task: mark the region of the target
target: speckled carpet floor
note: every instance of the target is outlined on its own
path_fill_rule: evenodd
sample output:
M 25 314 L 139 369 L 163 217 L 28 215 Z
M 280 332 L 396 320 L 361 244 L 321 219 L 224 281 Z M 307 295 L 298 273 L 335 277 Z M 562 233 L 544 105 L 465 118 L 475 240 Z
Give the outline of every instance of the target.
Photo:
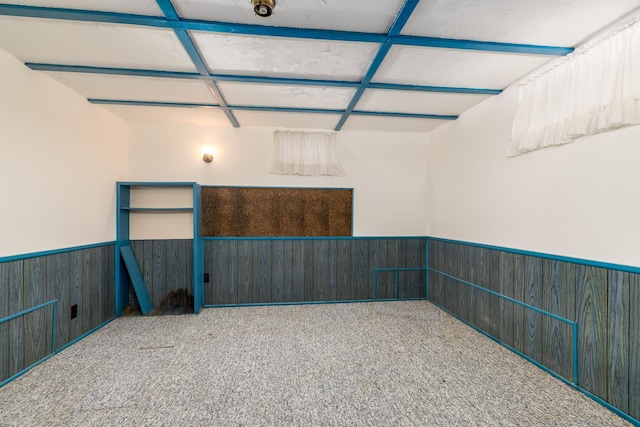
M 0 389 L 0 426 L 264 426 L 403 426 L 630 426 L 626 421 L 453 318 L 426 301 L 209 309 L 198 315 L 120 318 Z

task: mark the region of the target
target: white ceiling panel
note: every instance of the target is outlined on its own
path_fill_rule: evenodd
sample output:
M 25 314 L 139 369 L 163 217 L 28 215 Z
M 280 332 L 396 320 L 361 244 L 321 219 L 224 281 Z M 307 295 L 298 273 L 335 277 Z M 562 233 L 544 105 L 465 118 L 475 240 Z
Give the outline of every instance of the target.
M 47 72 L 48 75 L 74 90 L 87 98 L 122 100 L 167 102 L 199 103 L 218 104 L 203 81 L 191 80 L 139 77 L 59 72 Z
M 449 93 L 422 92 L 408 91 L 398 91 L 367 89 L 356 106 L 356 110 L 388 112 L 400 112 L 424 114 L 453 115 L 458 115 L 470 108 L 490 97 L 491 95 Z
M 213 125 L 231 127 L 230 123 L 223 111 L 216 107 L 181 108 L 167 107 L 159 107 L 115 105 L 100 105 L 126 121 L 131 122 L 154 123 L 186 124 L 203 125 Z
M 410 19 L 403 29 L 402 34 L 459 39 L 560 46 L 574 46 L 599 29 L 640 6 L 639 0 L 561 0 L 433 0 L 420 2 Z
M 39 19 L 21 18 L 0 16 L 0 45 L 23 61 L 73 65 L 83 65 L 124 68 L 149 69 L 158 69 L 176 71 L 196 71 L 195 67 L 172 30 L 147 28 L 132 26 Z
M 292 107 L 324 109 L 345 109 L 353 96 L 355 89 L 347 88 L 304 86 L 274 85 L 234 83 L 224 83 L 220 82 L 219 87 L 229 105 L 252 105 L 282 107 Z
M 411 132 L 428 132 L 449 121 L 443 120 L 421 119 L 414 118 L 394 117 L 378 117 L 351 115 L 342 129 L 347 130 L 376 131 Z
M 402 0 L 277 0 L 274 12 L 270 17 L 264 18 L 258 16 L 253 12 L 250 0 L 172 0 L 180 16 L 186 18 L 249 24 L 303 28 L 324 29 L 380 33 L 386 33 L 403 3 Z
M 264 37 L 232 36 L 208 33 L 191 32 L 211 71 L 215 73 L 225 73 L 318 79 L 327 79 L 356 81 L 362 78 L 379 46 L 375 44 L 338 42 L 318 40 L 305 40 Z
M 380 67 L 373 80 L 375 82 L 387 82 L 436 86 L 499 89 L 503 89 L 529 72 L 554 58 L 541 55 L 525 55 L 502 53 L 412 47 L 404 46 L 393 46 Z
M 137 0 L 133 1 L 129 0 L 2 0 L 2 4 L 11 4 L 33 6 L 57 8 L 79 9 L 95 11 L 103 11 L 132 14 L 156 16 L 162 16 L 162 12 L 158 6 L 155 0 Z
M 237 110 L 233 113 L 242 126 L 276 127 L 297 128 L 334 129 L 340 117 L 339 115 L 334 115 L 310 113 L 288 113 L 274 112 L 252 111 L 241 111 Z

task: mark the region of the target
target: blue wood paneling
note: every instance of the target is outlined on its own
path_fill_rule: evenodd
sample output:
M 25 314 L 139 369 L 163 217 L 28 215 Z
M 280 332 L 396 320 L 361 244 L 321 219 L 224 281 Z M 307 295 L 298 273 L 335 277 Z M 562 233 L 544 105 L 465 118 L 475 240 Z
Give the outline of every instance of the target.
M 558 257 L 465 243 L 430 239 L 429 254 L 429 267 L 500 293 L 578 324 L 578 385 L 606 402 L 637 419 L 640 415 L 640 275 L 625 267 Z M 495 296 L 483 297 L 480 291 L 467 286 L 453 286 L 454 295 L 441 293 L 442 276 L 430 272 L 431 299 L 570 381 L 573 381 L 573 327 L 569 324 Z M 460 301 L 469 301 L 467 306 L 460 305 Z
M 60 348 L 90 330 L 98 321 L 112 318 L 114 303 L 114 244 L 78 248 L 63 249 L 36 256 L 25 255 L 23 259 L 0 262 L 0 319 L 54 299 L 58 301 L 55 326 L 52 322 L 53 305 L 50 305 L 0 325 L 0 382 L 18 373 L 27 367 L 50 354 L 52 329 L 55 339 L 55 347 Z M 71 320 L 71 305 L 78 305 L 78 316 Z M 91 267 L 100 265 L 95 270 Z
M 266 239 L 205 239 L 205 265 L 211 279 L 210 285 L 205 283 L 206 305 L 246 304 L 255 303 L 366 300 L 373 299 L 373 277 L 375 268 L 425 268 L 425 239 L 357 239 Z M 378 298 L 394 298 L 396 291 L 401 298 L 420 298 L 425 296 L 426 273 L 422 271 L 381 272 L 378 276 Z M 237 299 L 233 291 L 236 286 L 238 290 Z M 396 290 L 396 275 L 398 285 Z

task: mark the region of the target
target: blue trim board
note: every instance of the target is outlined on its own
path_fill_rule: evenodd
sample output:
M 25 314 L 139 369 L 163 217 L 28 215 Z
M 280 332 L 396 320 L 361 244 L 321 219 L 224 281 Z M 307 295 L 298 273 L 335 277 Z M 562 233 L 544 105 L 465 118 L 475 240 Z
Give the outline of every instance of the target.
M 165 107 L 190 108 L 202 108 L 200 107 L 212 108 L 223 107 L 216 104 L 192 103 L 165 102 L 98 99 L 89 98 L 87 101 L 93 104 L 112 105 L 123 105 L 142 106 Z M 231 105 L 226 107 L 231 110 L 252 111 L 279 112 L 302 113 L 325 114 L 346 114 L 345 110 L 329 109 L 299 108 L 293 107 L 283 107 Z M 455 120 L 459 117 L 455 115 L 443 115 L 391 112 L 365 111 L 360 110 L 354 111 L 349 112 L 354 115 L 414 118 L 444 120 Z
M 306 187 L 302 186 L 298 187 L 286 186 L 247 186 L 225 185 L 202 185 L 201 188 L 234 188 L 257 189 L 285 189 L 292 190 L 290 189 L 317 190 L 348 190 L 352 191 L 355 189 L 352 187 Z
M 132 25 L 183 30 L 223 33 L 239 35 L 252 35 L 304 39 L 314 39 L 382 44 L 386 43 L 415 46 L 461 49 L 486 50 L 496 52 L 520 53 L 524 54 L 565 55 L 574 50 L 570 47 L 546 46 L 488 42 L 402 35 L 395 36 L 391 35 L 370 33 L 330 30 L 227 23 L 221 22 L 184 19 L 175 20 L 159 17 L 97 11 L 4 4 L 0 4 L 0 15 L 92 22 Z M 404 19 L 409 18 L 401 12 L 398 17 Z M 412 4 L 416 0 L 409 0 Z
M 428 236 L 430 240 L 464 245 L 469 246 L 507 252 L 529 256 L 561 261 L 590 266 L 627 272 L 640 274 L 640 267 L 603 262 L 565 256 L 544 253 L 504 247 L 448 239 Z
M 250 237 L 237 237 L 202 237 L 202 241 L 233 240 L 261 240 L 265 241 L 276 240 L 410 240 L 425 239 L 425 236 L 395 236 L 397 237 L 389 236 L 272 236 Z
M 26 66 L 33 70 L 42 71 L 94 74 L 102 74 L 139 77 L 162 78 L 192 80 L 213 80 L 220 82 L 257 83 L 280 85 L 295 85 L 329 87 L 340 87 L 357 88 L 362 86 L 362 82 L 354 81 L 330 80 L 322 80 L 299 78 L 291 78 L 243 75 L 218 74 L 212 73 L 206 76 L 198 73 L 164 71 L 86 66 L 56 64 L 34 63 L 26 62 Z M 438 93 L 449 93 L 498 95 L 503 91 L 499 89 L 453 87 L 428 86 L 392 83 L 372 82 L 365 86 L 370 89 L 431 92 Z
M 310 301 L 288 302 L 257 303 L 231 304 L 224 304 L 204 305 L 203 308 L 226 308 L 243 307 L 276 306 L 306 305 L 321 304 L 338 304 L 361 303 L 391 302 L 402 301 L 425 301 L 425 298 L 396 298 L 392 299 L 377 299 L 343 300 L 321 301 Z
M 132 250 L 130 246 L 127 245 L 120 248 L 120 253 L 124 262 L 130 279 L 133 286 L 143 315 L 145 315 L 149 313 L 153 307 L 143 278 Z
M 115 183 L 120 186 L 139 187 L 193 187 L 197 182 L 135 182 L 119 181 Z
M 44 256 L 52 255 L 69 252 L 105 246 L 112 245 L 116 244 L 116 241 L 110 241 L 108 242 L 104 242 L 92 244 L 49 250 L 15 255 L 0 257 L 0 263 L 27 259 Z

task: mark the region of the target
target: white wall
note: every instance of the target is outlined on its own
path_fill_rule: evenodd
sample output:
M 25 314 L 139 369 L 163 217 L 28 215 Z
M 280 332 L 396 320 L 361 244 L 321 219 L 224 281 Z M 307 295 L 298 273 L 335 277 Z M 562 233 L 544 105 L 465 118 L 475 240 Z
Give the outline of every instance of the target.
M 427 198 L 430 235 L 441 237 L 629 265 L 640 266 L 640 126 L 584 138 L 568 145 L 538 151 L 514 158 L 507 158 L 506 153 L 517 102 L 517 88 L 512 88 L 463 114 L 460 119 L 439 128 L 430 134 L 428 165 L 429 172 Z
M 127 178 L 127 148 L 128 128 L 125 122 L 100 107 L 89 104 L 84 98 L 41 73 L 31 71 L 13 56 L 0 49 L 0 201 L 0 257 L 115 240 L 115 181 Z
M 341 160 L 347 171 L 347 177 L 315 177 L 281 176 L 269 174 L 273 129 L 244 127 L 239 128 L 190 125 L 165 125 L 136 123 L 130 126 L 129 166 L 131 181 L 195 181 L 204 185 L 314 187 L 354 188 L 354 236 L 387 236 L 422 235 L 426 234 L 425 207 L 426 177 L 425 163 L 426 153 L 426 135 L 417 133 L 352 132 L 344 131 L 339 133 L 338 142 Z M 188 227 L 168 224 L 159 231 L 165 237 L 189 237 L 192 233 Z M 132 224 L 131 238 L 149 238 L 155 232 L 150 228 L 138 228 L 138 224 Z M 215 150 L 213 163 L 207 164 L 202 161 L 202 149 L 203 145 L 211 145 Z M 151 228 L 159 230 L 157 225 Z

